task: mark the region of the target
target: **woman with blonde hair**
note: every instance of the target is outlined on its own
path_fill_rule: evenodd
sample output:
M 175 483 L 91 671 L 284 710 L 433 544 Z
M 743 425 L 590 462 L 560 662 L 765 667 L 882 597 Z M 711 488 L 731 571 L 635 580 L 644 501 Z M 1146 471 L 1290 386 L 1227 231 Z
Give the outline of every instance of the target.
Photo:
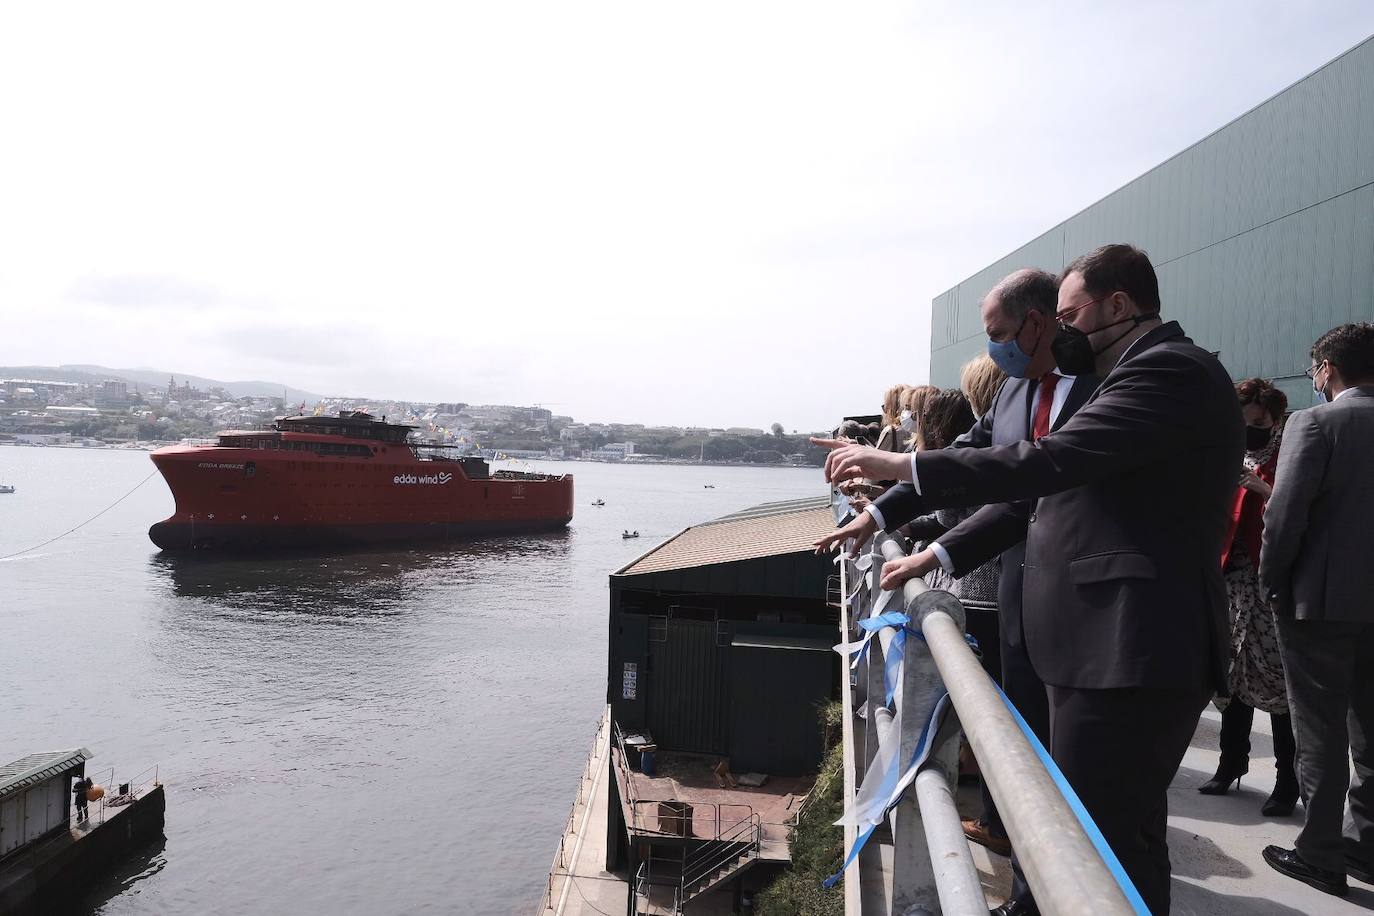
M 921 385 L 909 388 L 904 396 L 903 405 L 904 410 L 910 412 L 912 427 L 911 433 L 906 445 L 906 450 L 914 451 L 921 447 L 922 441 L 921 421 L 927 401 L 940 392 L 940 388 L 930 385 Z
M 981 418 L 990 408 L 994 397 L 998 389 L 1007 377 L 1006 373 L 998 367 L 990 356 L 983 354 L 965 363 L 960 372 L 960 387 L 967 399 L 976 418 Z
M 904 399 L 911 387 L 904 384 L 896 384 L 889 388 L 884 395 L 882 405 L 882 427 L 876 447 L 886 451 L 903 451 L 908 437 L 909 415 L 904 410 Z

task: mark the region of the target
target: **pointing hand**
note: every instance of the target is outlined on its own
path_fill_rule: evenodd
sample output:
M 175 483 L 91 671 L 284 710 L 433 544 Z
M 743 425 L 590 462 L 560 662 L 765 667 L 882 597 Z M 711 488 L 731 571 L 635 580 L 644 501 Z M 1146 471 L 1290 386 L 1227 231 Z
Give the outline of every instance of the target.
M 816 554 L 822 554 L 834 551 L 847 540 L 852 540 L 849 550 L 849 557 L 856 557 L 863 546 L 872 536 L 878 527 L 871 513 L 862 512 L 848 524 L 829 533 L 814 544 Z
M 904 453 L 888 452 L 871 447 L 854 444 L 845 439 L 812 438 L 811 443 L 831 450 L 826 462 L 825 475 L 827 482 L 834 482 L 857 477 L 865 477 L 878 480 L 901 479 L 910 479 L 910 456 Z

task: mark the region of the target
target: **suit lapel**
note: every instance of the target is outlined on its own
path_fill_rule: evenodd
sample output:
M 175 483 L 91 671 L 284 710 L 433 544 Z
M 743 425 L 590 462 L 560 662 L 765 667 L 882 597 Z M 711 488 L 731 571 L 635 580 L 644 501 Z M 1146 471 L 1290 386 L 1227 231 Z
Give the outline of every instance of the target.
M 1037 383 L 1030 380 L 1019 380 L 1023 387 L 1021 394 L 1021 409 L 1015 412 L 1015 422 L 1018 426 L 1013 430 L 1015 434 L 1011 441 L 1017 441 L 1029 438 L 1031 429 L 1031 411 L 1034 393 Z
M 1097 376 L 1084 374 L 1076 377 L 1061 409 L 1052 425 L 1051 430 L 1056 430 L 1080 408 L 1086 403 L 1099 386 Z

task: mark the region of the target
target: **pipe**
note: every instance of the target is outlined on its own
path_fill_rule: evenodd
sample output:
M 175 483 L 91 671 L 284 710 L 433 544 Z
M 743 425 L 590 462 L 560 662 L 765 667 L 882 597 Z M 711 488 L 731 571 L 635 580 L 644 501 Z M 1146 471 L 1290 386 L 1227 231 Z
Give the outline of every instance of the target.
M 1041 912 L 1050 916 L 1133 916 L 1135 911 L 1026 738 L 1012 718 L 995 687 L 970 650 L 959 627 L 941 607 L 931 605 L 919 623 L 948 690 Z
M 915 778 L 915 788 L 930 857 L 934 870 L 941 911 L 944 916 L 983 916 L 989 909 L 961 822 L 954 797 L 942 768 L 933 767 L 920 771 Z

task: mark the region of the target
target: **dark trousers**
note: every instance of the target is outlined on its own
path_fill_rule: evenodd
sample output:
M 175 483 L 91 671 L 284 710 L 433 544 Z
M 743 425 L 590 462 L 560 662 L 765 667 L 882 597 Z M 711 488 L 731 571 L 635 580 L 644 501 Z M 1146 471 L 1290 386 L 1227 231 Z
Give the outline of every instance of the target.
M 1302 620 L 1278 617 L 1279 637 L 1297 749 L 1298 778 L 1305 809 L 1305 824 L 1294 845 L 1304 860 L 1317 867 L 1344 872 L 1347 856 L 1369 868 L 1374 862 L 1374 745 L 1374 623 Z M 1351 817 L 1341 830 L 1347 790 Z M 1355 776 L 1350 780 L 1348 757 L 1354 760 Z
M 1144 688 L 1088 689 L 1051 686 L 1047 687 L 1050 721 L 1051 754 L 1116 855 L 1152 914 L 1164 916 L 1169 912 L 1171 871 L 1167 845 L 1167 792 L 1212 692 L 1204 687 L 1188 690 Z
M 1221 717 L 1220 749 L 1221 753 L 1220 769 L 1229 769 L 1233 771 L 1246 771 L 1251 747 L 1250 738 L 1255 710 L 1232 696 Z M 1276 789 L 1296 786 L 1294 763 L 1296 750 L 1290 715 L 1271 715 L 1276 774 Z
M 1003 691 L 1045 747 L 1050 748 L 1049 708 L 1045 686 L 1033 669 L 1023 643 L 1011 644 L 1006 640 L 1004 632 L 1000 647 L 1000 657 Z M 991 835 L 1005 837 L 1006 833 L 999 814 L 984 781 L 983 788 L 984 811 L 982 819 Z M 1014 854 L 1011 861 L 1013 876 L 1011 899 L 1018 899 L 1028 895 L 1030 890 Z

